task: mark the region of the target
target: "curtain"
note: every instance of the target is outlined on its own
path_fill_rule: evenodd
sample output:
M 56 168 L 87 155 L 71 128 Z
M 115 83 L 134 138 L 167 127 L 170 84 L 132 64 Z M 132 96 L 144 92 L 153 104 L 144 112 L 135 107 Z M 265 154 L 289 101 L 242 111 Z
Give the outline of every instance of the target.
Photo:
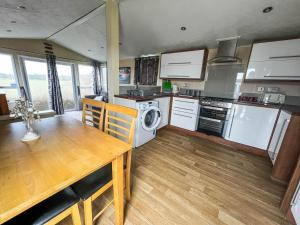
M 148 57 L 136 58 L 135 61 L 135 83 L 139 82 L 139 84 L 144 85 L 156 85 L 157 81 L 158 70 L 159 64 L 159 57 L 157 56 L 153 56 L 155 57 Z
M 98 61 L 93 61 L 93 67 L 94 71 L 93 72 L 93 86 L 94 94 L 96 95 L 100 95 L 102 91 L 101 84 L 101 63 L 97 62 Z
M 58 115 L 64 114 L 64 109 L 61 91 L 58 75 L 56 67 L 56 57 L 53 55 L 47 54 L 46 57 L 47 61 L 48 75 L 48 84 L 49 90 L 50 102 L 49 103 L 51 107 L 56 113 Z
M 26 91 L 24 87 L 22 85 L 20 88 L 21 97 L 25 99 L 26 100 L 28 100 L 28 96 Z

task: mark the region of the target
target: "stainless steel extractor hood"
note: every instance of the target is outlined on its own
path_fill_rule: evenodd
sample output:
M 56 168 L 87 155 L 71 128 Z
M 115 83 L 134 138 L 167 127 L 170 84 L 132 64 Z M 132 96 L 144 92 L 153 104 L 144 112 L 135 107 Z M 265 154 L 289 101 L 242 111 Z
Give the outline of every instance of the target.
M 217 53 L 216 57 L 212 59 L 208 62 L 210 65 L 224 63 L 241 63 L 241 59 L 237 58 L 236 55 L 236 51 L 237 47 L 238 39 L 236 36 L 235 38 L 219 39 L 218 42 L 218 46 Z

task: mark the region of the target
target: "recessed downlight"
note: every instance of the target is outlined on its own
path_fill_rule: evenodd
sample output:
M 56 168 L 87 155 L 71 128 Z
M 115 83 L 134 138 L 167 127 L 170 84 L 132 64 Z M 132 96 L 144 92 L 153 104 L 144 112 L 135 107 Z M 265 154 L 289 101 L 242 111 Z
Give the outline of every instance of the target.
M 104 49 L 104 46 L 101 46 L 101 49 Z
M 16 24 L 16 21 L 14 20 L 11 21 L 12 24 Z
M 6 32 L 12 32 L 12 30 L 11 29 L 7 29 Z
M 89 49 L 88 48 L 88 52 L 91 52 L 93 50 Z
M 267 6 L 269 7 L 264 8 L 262 12 L 264 13 L 268 13 L 272 11 L 273 9 L 273 7 L 271 6 Z
M 182 31 L 185 31 L 187 28 L 184 26 L 180 27 L 181 32 Z
M 17 9 L 22 10 L 26 10 L 27 9 L 26 6 L 22 5 L 19 5 L 17 8 Z

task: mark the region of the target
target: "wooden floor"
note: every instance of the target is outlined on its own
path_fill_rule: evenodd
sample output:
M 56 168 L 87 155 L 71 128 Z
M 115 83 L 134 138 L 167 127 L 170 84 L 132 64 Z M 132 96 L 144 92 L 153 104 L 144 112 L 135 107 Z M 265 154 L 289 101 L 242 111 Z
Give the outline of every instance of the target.
M 274 182 L 270 179 L 271 169 L 271 164 L 267 159 L 239 151 L 234 150 L 194 137 L 185 136 L 170 130 L 162 129 L 155 139 L 134 151 L 133 170 L 133 194 L 131 202 L 127 204 L 125 220 L 125 225 L 148 225 L 152 224 L 161 225 L 178 224 L 182 225 L 223 224 L 233 225 L 238 224 L 264 225 L 271 224 L 289 224 L 284 220 L 279 208 L 280 200 L 284 193 L 285 187 Z M 114 225 L 114 211 L 112 205 L 95 224 Z M 96 202 L 96 208 L 101 207 L 112 195 L 108 192 L 105 197 Z M 64 225 L 72 224 L 70 219 L 60 223 Z

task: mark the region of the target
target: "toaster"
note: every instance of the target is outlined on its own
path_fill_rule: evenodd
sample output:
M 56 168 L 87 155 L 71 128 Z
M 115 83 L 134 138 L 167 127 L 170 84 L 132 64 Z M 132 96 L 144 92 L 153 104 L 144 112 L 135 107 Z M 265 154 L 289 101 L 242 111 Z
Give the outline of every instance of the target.
M 266 103 L 282 104 L 285 102 L 285 95 L 278 93 L 265 93 L 263 97 L 263 102 Z

